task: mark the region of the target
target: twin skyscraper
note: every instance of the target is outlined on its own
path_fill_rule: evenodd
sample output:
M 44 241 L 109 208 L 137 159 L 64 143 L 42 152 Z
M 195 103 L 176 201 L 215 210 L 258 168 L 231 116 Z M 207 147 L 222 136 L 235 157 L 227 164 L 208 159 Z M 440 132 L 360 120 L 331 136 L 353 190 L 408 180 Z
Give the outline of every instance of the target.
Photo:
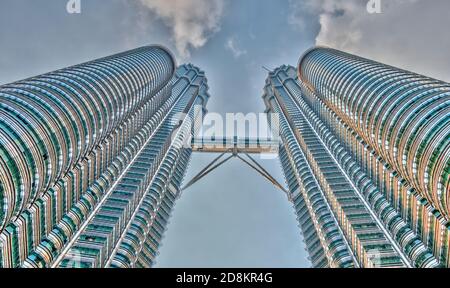
M 184 145 L 193 135 L 192 123 L 201 125 L 203 113 L 195 113 L 198 106 L 205 111 L 209 96 L 205 73 L 191 64 L 176 66 L 174 58 L 168 50 L 159 46 L 148 46 L 49 73 L 0 87 L 0 267 L 153 267 L 174 203 L 180 195 L 182 183 L 193 149 Z M 308 51 L 301 57 L 298 67 L 282 66 L 269 73 L 264 90 L 263 100 L 269 113 L 277 114 L 279 127 L 279 158 L 286 179 L 288 195 L 294 206 L 313 267 L 450 267 L 450 84 L 332 49 L 317 47 Z

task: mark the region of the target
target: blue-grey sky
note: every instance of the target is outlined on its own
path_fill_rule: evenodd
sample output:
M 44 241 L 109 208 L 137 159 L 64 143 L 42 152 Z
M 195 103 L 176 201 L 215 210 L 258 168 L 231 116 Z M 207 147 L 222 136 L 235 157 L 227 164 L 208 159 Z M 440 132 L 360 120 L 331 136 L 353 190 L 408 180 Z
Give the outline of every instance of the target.
M 448 35 L 450 2 L 446 0 L 381 0 L 381 13 L 370 14 L 366 9 L 367 0 L 116 0 L 81 0 L 81 14 L 69 14 L 66 10 L 67 0 L 0 0 L 0 84 L 6 83 L 140 46 L 157 43 L 165 45 L 174 51 L 179 63 L 191 62 L 206 71 L 210 87 L 211 100 L 207 108 L 213 112 L 262 112 L 264 108 L 261 96 L 266 74 L 261 65 L 274 68 L 282 64 L 296 65 L 299 57 L 306 49 L 316 44 L 331 46 L 444 80 L 450 81 L 450 39 Z M 236 160 L 229 163 L 186 191 L 176 205 L 158 260 L 158 267 L 309 267 L 309 263 L 293 209 L 284 195 L 247 167 Z M 210 161 L 214 155 L 194 155 L 188 173 L 188 179 Z M 279 180 L 283 180 L 277 159 L 261 161 Z

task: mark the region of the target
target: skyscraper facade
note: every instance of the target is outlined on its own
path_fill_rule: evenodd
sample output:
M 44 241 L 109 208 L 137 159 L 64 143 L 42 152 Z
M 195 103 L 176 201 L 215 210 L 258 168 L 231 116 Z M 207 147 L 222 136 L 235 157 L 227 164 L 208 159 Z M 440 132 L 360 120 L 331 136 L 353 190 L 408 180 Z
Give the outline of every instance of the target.
M 207 83 L 204 73 L 192 65 L 184 65 L 177 68 L 174 59 L 168 50 L 158 46 L 148 46 L 67 68 L 0 87 L 0 267 L 148 267 L 152 265 L 175 200 L 192 151 L 181 144 L 191 133 L 191 122 L 195 115 L 194 107 L 205 107 L 209 97 Z
M 170 52 L 161 46 L 147 46 L 2 86 L 0 90 L 0 267 L 113 267 L 128 268 L 153 266 L 174 204 L 182 189 L 181 185 L 193 150 L 191 140 L 201 124 L 209 97 L 205 73 L 191 64 L 177 66 Z M 450 84 L 329 48 L 316 47 L 308 51 L 301 57 L 298 67 L 282 66 L 269 73 L 262 96 L 268 112 L 275 113 L 280 117 L 268 117 L 280 135 L 279 157 L 288 187 L 288 192 L 255 161 L 247 163 L 287 194 L 294 206 L 312 267 L 450 267 L 450 179 Z M 241 140 L 234 134 L 233 147 L 215 147 L 219 142 L 225 145 L 226 139 L 193 138 L 204 144 L 193 151 L 232 153 L 226 160 L 241 153 L 266 153 L 261 139 L 255 139 L 256 147 L 237 149 L 237 143 L 251 144 L 250 139 Z M 187 185 L 211 172 L 207 168 L 218 162 L 217 158 Z
M 450 267 L 449 197 L 450 149 L 450 84 L 329 48 L 316 47 L 306 52 L 300 60 L 298 68 L 283 66 L 270 73 L 265 86 L 263 98 L 268 112 L 280 113 L 281 139 L 280 159 L 313 267 Z

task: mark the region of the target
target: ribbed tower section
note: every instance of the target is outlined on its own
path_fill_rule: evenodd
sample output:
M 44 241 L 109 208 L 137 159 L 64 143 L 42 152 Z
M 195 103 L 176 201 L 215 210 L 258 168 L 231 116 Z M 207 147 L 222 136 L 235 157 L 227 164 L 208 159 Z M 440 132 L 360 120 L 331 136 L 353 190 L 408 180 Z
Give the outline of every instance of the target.
M 330 49 L 314 49 L 306 54 L 300 62 L 300 80 L 296 68 L 284 65 L 270 73 L 266 83 L 264 98 L 268 112 L 279 113 L 282 142 L 280 157 L 288 185 L 290 189 L 311 261 L 314 267 L 433 267 L 448 266 L 448 225 L 441 214 L 402 178 L 364 140 L 360 130 L 352 130 L 351 122 L 344 122 L 346 115 L 352 110 L 341 101 L 330 109 L 327 102 L 350 98 L 348 91 L 354 90 L 342 80 L 341 70 L 335 71 L 316 59 L 334 58 L 334 65 L 339 66 L 342 59 L 357 59 L 370 65 L 383 65 Z M 341 94 L 333 94 L 336 88 L 326 80 L 331 79 L 346 87 Z M 366 87 L 357 91 L 374 92 L 374 88 Z M 383 93 L 371 99 L 387 100 Z M 369 77 L 361 77 L 354 81 L 371 81 Z M 448 159 L 448 155 L 440 153 L 438 158 Z M 382 107 L 376 104 L 372 115 Z M 353 67 L 352 72 L 357 76 L 358 67 Z M 439 135 L 439 125 L 432 131 Z M 380 73 L 374 73 L 372 77 L 382 77 Z M 360 97 L 362 101 L 369 101 L 369 97 Z M 354 123 L 362 123 L 358 115 Z M 307 82 L 301 79 L 315 79 Z M 305 73 L 314 73 L 307 77 Z
M 172 81 L 173 88 L 171 97 L 164 104 L 169 108 L 167 112 L 160 115 L 162 120 L 154 121 L 158 124 L 156 129 L 151 129 L 152 122 L 148 123 L 148 134 L 141 138 L 146 140 L 139 151 L 130 162 L 121 177 L 104 197 L 104 203 L 89 217 L 84 225 L 59 257 L 54 264 L 59 267 L 73 267 L 90 268 L 105 267 L 128 268 L 149 268 L 154 265 L 158 250 L 176 199 L 179 197 L 179 189 L 192 153 L 191 142 L 192 129 L 194 121 L 204 112 L 206 104 L 209 98 L 207 82 L 204 72 L 191 65 L 184 65 L 179 67 Z
M 121 250 L 118 245 L 125 245 L 128 233 L 134 228 L 140 215 L 136 210 L 146 203 L 143 199 L 148 195 L 148 186 L 158 181 L 154 173 L 162 173 L 161 165 L 172 159 L 168 154 L 172 146 L 164 138 L 167 133 L 175 140 L 169 131 L 173 127 L 165 124 L 174 110 L 190 111 L 190 107 L 203 96 L 207 100 L 206 88 L 199 84 L 196 76 L 203 73 L 193 66 L 181 67 L 177 73 L 174 59 L 169 51 L 159 46 L 148 46 L 67 68 L 0 87 L 0 267 L 53 267 L 65 264 L 65 256 L 73 252 L 83 238 L 90 246 L 78 254 L 74 265 L 94 267 L 108 262 L 113 252 L 118 258 Z M 173 182 L 171 190 L 176 191 L 189 156 L 181 149 L 182 153 L 171 155 L 178 164 L 169 168 L 177 168 L 163 183 L 168 185 Z M 159 207 L 165 207 L 167 200 L 162 196 L 148 213 L 152 215 L 151 222 L 164 224 L 163 219 L 155 220 L 157 215 L 165 215 Z M 184 92 L 183 88 L 190 91 L 191 99 L 186 101 Z M 164 150 L 154 151 L 149 148 L 150 143 Z M 141 160 L 149 161 L 140 164 L 145 167 L 141 172 L 137 163 Z M 96 224 L 99 228 L 92 235 L 88 233 Z M 177 126 L 186 120 L 180 118 Z M 161 148 L 156 143 L 165 143 Z
M 450 203 L 450 84 L 336 50 L 318 47 L 307 51 L 299 62 L 298 72 L 301 89 L 300 106 L 307 107 L 326 129 L 332 134 L 358 166 L 359 171 L 366 176 L 374 192 L 367 193 L 366 198 L 371 204 L 374 211 L 411 260 L 414 266 L 427 266 L 430 258 L 422 252 L 425 247 L 441 267 L 450 267 L 450 240 L 449 219 Z M 354 183 L 360 185 L 357 177 L 353 176 Z
M 275 93 L 286 93 L 283 86 L 277 78 L 277 73 L 283 71 L 279 69 L 269 75 L 264 90 L 263 98 L 267 108 L 266 112 L 275 113 L 279 113 L 280 127 L 280 134 L 282 142 L 279 152 L 280 159 L 286 180 L 298 219 L 310 260 L 314 268 L 341 267 L 355 267 L 355 263 L 346 241 L 319 185 L 306 161 L 305 157 L 289 123 L 289 115 L 282 114 L 282 109 L 276 99 Z

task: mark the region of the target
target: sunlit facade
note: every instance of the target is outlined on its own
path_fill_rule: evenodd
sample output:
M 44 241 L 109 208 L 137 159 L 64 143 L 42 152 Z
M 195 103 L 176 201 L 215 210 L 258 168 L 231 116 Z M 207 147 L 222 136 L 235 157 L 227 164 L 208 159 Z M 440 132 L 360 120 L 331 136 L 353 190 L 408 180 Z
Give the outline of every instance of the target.
M 0 267 L 147 267 L 152 266 L 190 157 L 191 151 L 180 144 L 191 132 L 188 118 L 194 117 L 194 106 L 205 107 L 209 97 L 207 82 L 204 73 L 192 65 L 184 65 L 177 68 L 173 57 L 169 51 L 159 46 L 148 46 L 67 68 L 0 87 Z
M 266 83 L 264 96 L 267 112 L 280 113 L 282 142 L 280 158 L 313 267 L 450 267 L 449 245 L 450 239 L 448 216 L 449 211 L 450 131 L 450 84 L 328 48 L 314 48 L 305 53 L 301 59 L 298 68 L 283 66 L 270 73 Z

